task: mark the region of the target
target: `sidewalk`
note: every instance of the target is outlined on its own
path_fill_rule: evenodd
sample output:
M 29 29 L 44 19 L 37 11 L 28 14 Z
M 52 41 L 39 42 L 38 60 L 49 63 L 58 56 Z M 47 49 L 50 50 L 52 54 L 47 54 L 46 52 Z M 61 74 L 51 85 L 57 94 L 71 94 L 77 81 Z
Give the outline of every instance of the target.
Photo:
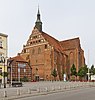
M 23 87 L 11 88 L 13 87 L 9 88 L 4 88 L 0 89 L 0 100 L 13 100 L 17 98 L 22 98 L 31 96 L 35 96 L 48 94 L 58 92 L 64 92 L 68 90 L 77 89 L 79 89 L 91 87 L 95 86 L 95 83 L 91 82 L 90 83 L 86 82 L 36 82 L 34 83 L 24 83 L 24 86 Z

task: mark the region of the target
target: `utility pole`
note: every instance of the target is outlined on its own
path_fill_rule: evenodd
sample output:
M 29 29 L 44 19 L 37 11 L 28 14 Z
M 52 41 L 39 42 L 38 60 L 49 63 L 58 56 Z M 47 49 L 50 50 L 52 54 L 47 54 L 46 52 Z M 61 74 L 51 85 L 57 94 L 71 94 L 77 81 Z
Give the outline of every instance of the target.
M 89 49 L 88 52 L 88 83 L 89 81 L 89 73 L 90 75 L 89 70 Z

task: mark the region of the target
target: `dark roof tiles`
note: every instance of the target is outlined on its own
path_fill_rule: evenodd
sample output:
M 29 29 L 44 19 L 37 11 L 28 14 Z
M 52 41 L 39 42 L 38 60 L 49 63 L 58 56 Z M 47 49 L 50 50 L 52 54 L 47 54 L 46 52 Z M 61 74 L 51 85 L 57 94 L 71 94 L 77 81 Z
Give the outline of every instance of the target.
M 42 36 L 56 49 L 54 50 L 58 50 L 57 51 L 62 53 L 63 52 L 62 49 L 63 49 L 61 45 L 60 46 L 60 42 L 51 36 L 44 32 L 42 32 Z
M 9 59 L 14 60 L 18 62 L 25 62 L 23 63 L 27 62 L 26 63 L 28 62 L 19 55 L 16 56 Z

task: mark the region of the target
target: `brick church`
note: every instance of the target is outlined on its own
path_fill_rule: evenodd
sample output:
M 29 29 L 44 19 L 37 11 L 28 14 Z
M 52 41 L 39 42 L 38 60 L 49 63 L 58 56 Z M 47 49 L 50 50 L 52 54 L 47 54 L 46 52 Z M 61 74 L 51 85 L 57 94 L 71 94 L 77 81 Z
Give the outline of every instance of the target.
M 62 72 L 63 72 L 63 70 L 66 75 L 68 80 L 70 77 L 70 69 L 72 66 L 74 64 L 78 72 L 79 67 L 84 66 L 85 63 L 84 52 L 81 47 L 80 43 L 80 39 L 79 38 L 75 38 L 63 41 L 56 40 L 55 38 L 51 36 L 47 33 L 43 32 L 42 27 L 42 22 L 41 22 L 39 9 L 38 8 L 37 19 L 35 23 L 34 29 L 32 30 L 31 34 L 28 39 L 26 45 L 23 45 L 23 49 L 21 53 L 19 53 L 17 57 L 24 59 L 24 62 L 28 62 L 29 67 L 31 71 L 30 71 L 26 73 L 29 73 L 28 77 L 31 77 L 32 80 L 53 80 L 53 76 L 51 74 L 54 69 L 56 69 L 57 73 L 57 80 L 61 80 L 63 79 Z M 13 59 L 12 57 L 11 59 Z M 23 71 L 22 73 L 24 73 Z M 30 73 L 31 72 L 31 75 Z

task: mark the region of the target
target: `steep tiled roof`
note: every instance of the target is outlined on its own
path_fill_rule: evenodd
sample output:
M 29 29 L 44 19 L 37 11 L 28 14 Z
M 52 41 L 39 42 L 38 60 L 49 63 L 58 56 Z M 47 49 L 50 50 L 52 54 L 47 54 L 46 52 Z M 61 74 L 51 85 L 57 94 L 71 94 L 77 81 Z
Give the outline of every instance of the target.
M 42 36 L 53 46 L 54 46 L 55 50 L 57 50 L 59 52 L 63 52 L 62 49 L 63 49 L 61 45 L 60 46 L 60 42 L 51 36 L 44 32 L 42 32 Z
M 28 62 L 19 55 L 11 58 L 9 59 L 14 60 L 18 62 Z
M 76 48 L 80 47 L 80 41 L 79 37 L 77 38 L 70 39 L 68 40 L 60 41 L 60 45 L 61 44 L 63 48 L 68 49 Z

